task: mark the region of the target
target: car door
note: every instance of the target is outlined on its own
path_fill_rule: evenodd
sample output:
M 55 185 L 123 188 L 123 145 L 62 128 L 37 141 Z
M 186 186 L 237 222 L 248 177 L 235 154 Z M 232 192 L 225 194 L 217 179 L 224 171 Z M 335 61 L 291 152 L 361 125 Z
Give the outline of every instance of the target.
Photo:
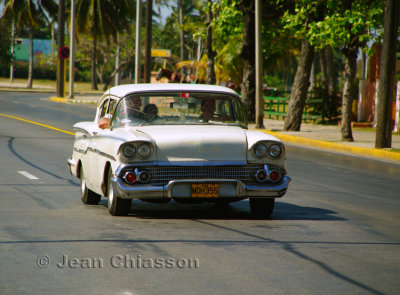
M 97 126 L 96 130 L 93 134 L 91 140 L 91 146 L 93 150 L 91 162 L 91 181 L 93 186 L 100 189 L 103 178 L 104 169 L 106 162 L 110 160 L 110 156 L 104 152 L 105 148 L 104 144 L 109 144 L 110 129 L 102 129 Z M 115 108 L 116 102 L 116 98 L 109 96 L 103 103 L 100 107 L 99 114 L 97 120 L 98 122 L 101 118 L 106 117 L 111 118 L 113 114 Z

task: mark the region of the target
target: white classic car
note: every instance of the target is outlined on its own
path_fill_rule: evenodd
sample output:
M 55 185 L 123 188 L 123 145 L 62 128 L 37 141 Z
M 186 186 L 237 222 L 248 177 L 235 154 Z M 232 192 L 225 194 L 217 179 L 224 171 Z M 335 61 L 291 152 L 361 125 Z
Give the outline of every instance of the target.
M 127 215 L 131 208 L 131 199 L 162 203 L 172 200 L 185 203 L 212 202 L 221 205 L 249 198 L 251 213 L 258 217 L 268 217 L 272 214 L 276 198 L 282 197 L 286 193 L 290 179 L 286 172 L 285 148 L 282 142 L 273 136 L 257 131 L 247 130 L 247 121 L 245 108 L 238 95 L 231 89 L 219 86 L 186 84 L 137 84 L 117 86 L 109 89 L 99 101 L 95 121 L 78 123 L 73 126 L 76 133 L 72 157 L 68 159 L 70 172 L 81 180 L 81 198 L 84 204 L 98 204 L 103 194 L 108 200 L 109 213 L 113 215 Z

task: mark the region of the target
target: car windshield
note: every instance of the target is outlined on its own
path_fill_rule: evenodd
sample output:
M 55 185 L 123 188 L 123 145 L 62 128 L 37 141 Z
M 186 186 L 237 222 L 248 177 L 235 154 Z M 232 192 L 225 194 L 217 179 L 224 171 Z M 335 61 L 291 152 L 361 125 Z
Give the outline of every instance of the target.
M 192 92 L 167 92 L 169 93 L 139 94 L 135 94 L 129 95 L 120 100 L 115 110 L 112 121 L 112 127 L 117 127 L 131 125 L 163 125 L 202 124 L 229 125 L 234 125 L 246 127 L 247 123 L 244 109 L 239 99 L 233 95 L 216 93 Z

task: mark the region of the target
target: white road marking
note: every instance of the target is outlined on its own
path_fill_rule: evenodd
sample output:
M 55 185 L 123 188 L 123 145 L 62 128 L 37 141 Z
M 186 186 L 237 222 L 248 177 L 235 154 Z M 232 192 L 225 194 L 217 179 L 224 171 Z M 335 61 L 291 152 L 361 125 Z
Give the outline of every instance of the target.
M 33 175 L 28 172 L 24 171 L 19 171 L 17 172 L 24 176 L 32 180 L 36 180 L 39 179 L 39 178 Z

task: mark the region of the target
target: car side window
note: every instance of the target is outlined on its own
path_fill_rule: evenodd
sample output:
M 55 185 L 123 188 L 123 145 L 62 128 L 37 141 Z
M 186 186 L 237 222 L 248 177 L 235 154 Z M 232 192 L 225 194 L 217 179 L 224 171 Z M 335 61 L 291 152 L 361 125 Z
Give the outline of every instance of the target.
M 107 113 L 108 114 L 109 114 L 111 118 L 113 114 L 115 109 L 116 104 L 116 100 L 112 99 L 110 99 L 109 105 Z
M 110 100 L 108 99 L 106 99 L 103 103 L 101 107 L 100 118 L 98 119 L 105 117 L 105 116 L 107 113 L 107 111 L 109 103 Z

